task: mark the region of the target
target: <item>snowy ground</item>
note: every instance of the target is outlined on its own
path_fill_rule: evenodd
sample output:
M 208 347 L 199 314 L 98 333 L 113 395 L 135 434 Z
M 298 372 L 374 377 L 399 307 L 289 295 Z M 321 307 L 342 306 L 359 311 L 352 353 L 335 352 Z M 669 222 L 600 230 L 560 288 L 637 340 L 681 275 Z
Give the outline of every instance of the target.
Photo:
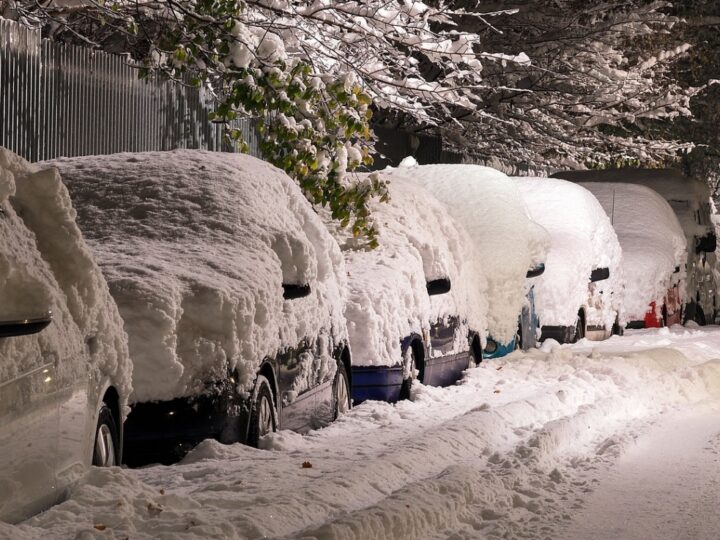
M 706 539 L 718 538 L 720 489 L 720 336 L 719 327 L 641 330 L 603 343 L 582 342 L 573 346 L 544 345 L 543 349 L 488 363 L 469 371 L 461 385 L 444 389 L 419 387 L 413 401 L 395 405 L 368 401 L 328 428 L 304 436 L 279 432 L 266 440 L 268 450 L 257 450 L 239 445 L 225 446 L 207 440 L 180 465 L 139 470 L 93 469 L 66 502 L 16 527 L 0 524 L 0 538 L 116 539 L 177 538 L 181 539 L 285 537 L 290 538 L 545 538 L 560 539 L 601 538 Z

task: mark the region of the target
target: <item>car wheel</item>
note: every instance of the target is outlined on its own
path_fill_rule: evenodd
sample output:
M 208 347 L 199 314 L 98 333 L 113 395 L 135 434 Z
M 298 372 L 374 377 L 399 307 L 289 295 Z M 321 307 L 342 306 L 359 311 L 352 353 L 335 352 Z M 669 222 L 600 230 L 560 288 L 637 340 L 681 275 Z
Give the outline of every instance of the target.
M 624 329 L 620 324 L 619 319 L 617 316 L 613 324 L 611 332 L 614 335 L 622 336 L 624 333 Z
M 518 325 L 517 331 L 515 337 L 514 346 L 514 350 L 522 350 L 523 348 L 522 337 L 522 322 L 519 322 Z
M 110 408 L 104 403 L 99 412 L 98 421 L 95 433 L 95 439 L 92 463 L 94 466 L 107 467 L 119 465 L 117 457 L 118 455 L 118 444 L 119 440 L 117 424 Z
M 269 382 L 265 376 L 258 375 L 256 383 L 255 399 L 252 404 L 252 408 L 250 416 L 250 421 L 247 444 L 257 448 L 261 437 L 275 431 L 277 427 L 276 422 L 275 408 Z
M 474 336 L 472 340 L 469 355 L 468 369 L 475 367 L 481 364 L 483 360 L 482 353 L 482 348 L 480 340 L 478 336 Z
M 582 317 L 578 316 L 576 323 L 575 334 L 573 340 L 573 344 L 579 341 L 585 337 L 585 328 L 583 322 Z
M 349 411 L 351 407 L 351 400 L 348 376 L 344 364 L 340 361 L 337 366 L 337 370 L 333 384 L 333 421 L 341 415 Z
M 403 380 L 401 385 L 399 399 L 402 400 L 410 399 L 413 382 L 416 377 L 416 361 L 414 351 L 412 345 L 409 345 L 406 353 L 409 366 L 409 375 Z

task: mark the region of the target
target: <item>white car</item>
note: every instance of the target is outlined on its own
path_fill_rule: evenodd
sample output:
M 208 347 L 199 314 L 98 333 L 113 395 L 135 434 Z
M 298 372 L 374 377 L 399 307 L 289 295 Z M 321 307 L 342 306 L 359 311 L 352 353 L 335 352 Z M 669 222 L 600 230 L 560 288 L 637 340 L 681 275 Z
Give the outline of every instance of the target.
M 62 159 L 55 162 L 78 210 L 78 222 L 98 260 L 125 322 L 133 366 L 132 408 L 126 424 L 126 461 L 130 466 L 159 461 L 167 464 L 181 458 L 191 447 L 206 438 L 258 445 L 263 435 L 280 428 L 304 431 L 327 423 L 350 407 L 350 354 L 343 311 L 346 274 L 342 253 L 297 185 L 281 170 L 248 155 L 181 150 Z
M 535 280 L 535 303 L 541 326 L 542 339 L 552 338 L 562 343 L 574 342 L 584 337 L 600 340 L 620 330 L 618 314 L 621 303 L 622 283 L 620 271 L 621 249 L 610 219 L 594 196 L 585 188 L 564 180 L 533 177 L 516 177 L 516 181 L 533 220 L 543 226 L 550 233 L 550 249 L 545 261 L 545 273 Z
M 541 272 L 549 242 L 547 232 L 529 218 L 518 188 L 510 178 L 500 171 L 487 167 L 465 164 L 418 165 L 411 158 L 403 161 L 399 167 L 386 172 L 388 179 L 403 178 L 425 188 L 445 206 L 448 213 L 461 224 L 471 239 L 479 258 L 479 265 L 488 283 L 486 295 L 488 306 L 488 338 L 483 354 L 484 358 L 495 358 L 511 352 L 518 345 L 523 311 L 527 312 L 529 321 L 536 320 L 532 313 L 531 281 L 527 277 L 537 275 Z M 523 348 L 533 346 L 525 341 Z
M 659 193 L 671 206 L 685 234 L 687 247 L 687 259 L 681 265 L 687 274 L 683 298 L 679 300 L 685 313 L 678 312 L 673 322 L 691 319 L 700 324 L 713 321 L 718 310 L 717 301 L 718 291 L 713 269 L 716 265 L 716 235 L 713 221 L 709 187 L 705 182 L 685 176 L 680 171 L 673 169 L 642 169 L 621 168 L 594 171 L 566 171 L 553 175 L 576 182 L 611 182 L 643 185 Z
M 643 328 L 674 324 L 680 322 L 680 313 L 685 285 L 686 240 L 681 226 L 674 212 L 666 200 L 653 190 L 642 185 L 619 183 L 590 182 L 579 184 L 593 193 L 611 219 L 622 249 L 622 273 L 625 284 L 621 318 L 629 328 Z
M 123 427 L 130 387 L 130 365 L 126 338 L 120 317 L 103 278 L 74 221 L 74 212 L 67 193 L 55 171 L 41 171 L 5 149 L 0 147 L 0 317 L 0 521 L 20 521 L 62 499 L 72 485 L 92 465 L 107 466 L 120 465 Z
M 389 178 L 385 173 L 375 173 L 383 180 L 389 180 L 390 202 L 372 204 L 371 215 L 378 230 L 379 246 L 374 250 L 362 249 L 346 231 L 337 232 L 346 259 L 349 294 L 345 310 L 353 356 L 353 397 L 356 404 L 368 399 L 394 401 L 409 398 L 414 379 L 427 385 L 444 386 L 455 383 L 466 369 L 481 361 L 486 325 L 485 280 L 474 253 L 474 246 L 461 226 L 457 226 L 444 207 L 425 190 L 413 183 L 402 179 Z

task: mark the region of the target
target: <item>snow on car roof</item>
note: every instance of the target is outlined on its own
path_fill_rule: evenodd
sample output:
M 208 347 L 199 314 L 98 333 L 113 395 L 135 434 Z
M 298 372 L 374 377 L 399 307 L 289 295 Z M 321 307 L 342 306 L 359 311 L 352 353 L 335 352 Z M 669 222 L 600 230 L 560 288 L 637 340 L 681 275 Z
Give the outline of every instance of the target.
M 425 190 L 401 178 L 393 179 L 389 185 L 390 199 L 388 203 L 371 202 L 371 214 L 379 234 L 379 246 L 373 250 L 358 249 L 347 231 L 337 229 L 332 221 L 326 220 L 343 247 L 347 265 L 349 290 L 346 312 L 354 365 L 392 366 L 401 363 L 400 340 L 414 333 L 421 335 L 435 322 L 456 315 L 484 339 L 487 307 L 484 296 L 487 285 L 482 271 L 475 263 L 478 257 L 473 257 L 473 245 L 465 231 L 453 221 L 446 209 Z M 428 297 L 426 281 L 448 277 L 451 281 L 451 292 Z
M 547 232 L 530 220 L 518 189 L 514 182 L 502 172 L 485 166 L 463 164 L 445 165 L 418 165 L 413 161 L 406 160 L 400 167 L 382 172 L 389 179 L 404 178 L 424 187 L 443 203 L 451 215 L 462 224 L 472 240 L 480 260 L 475 264 L 482 268 L 488 283 L 487 295 L 488 305 L 488 330 L 496 341 L 509 342 L 517 331 L 518 315 L 526 301 L 525 295 L 527 290 L 526 273 L 533 266 L 544 261 L 549 243 Z
M 130 393 L 132 367 L 129 360 L 127 339 L 118 310 L 109 293 L 107 284 L 75 222 L 75 213 L 66 189 L 55 171 L 41 170 L 8 150 L 0 147 L 0 247 L 0 283 L 4 289 L 0 306 L 0 320 L 14 320 L 41 315 L 51 309 L 54 321 L 39 334 L 0 341 L 0 381 L 32 364 L 25 364 L 29 357 L 52 351 L 57 354 L 58 377 L 65 381 L 87 376 L 88 363 L 110 378 L 118 390 L 124 415 L 127 397 Z
M 685 277 L 686 238 L 675 214 L 667 201 L 652 189 L 637 184 L 588 182 L 579 184 L 593 193 L 610 217 L 618 237 L 623 252 L 622 267 L 626 285 L 623 303 L 626 321 L 642 319 L 650 303 L 654 301 L 661 307 L 667 289 Z M 675 273 L 677 266 L 681 270 Z
M 565 171 L 554 174 L 553 176 L 566 179 L 574 182 L 619 182 L 643 185 L 657 192 L 668 201 L 675 212 L 687 236 L 691 238 L 695 235 L 701 236 L 705 234 L 709 225 L 709 216 L 700 216 L 703 222 L 698 224 L 696 212 L 701 206 L 709 203 L 710 193 L 708 186 L 704 182 L 685 176 L 682 172 L 675 169 L 643 169 L 621 168 L 616 169 L 573 171 Z
M 578 309 L 588 300 L 588 286 L 591 270 L 598 268 L 610 268 L 610 278 L 602 286 L 608 295 L 613 291 L 616 296 L 620 294 L 621 277 L 620 273 L 621 251 L 617 236 L 608 216 L 591 192 L 580 186 L 564 180 L 532 177 L 515 177 L 516 181 L 532 218 L 549 232 L 551 245 L 545 263 L 545 272 L 533 281 L 535 288 L 535 305 L 540 319 L 543 325 L 575 326 Z M 608 300 L 602 303 L 602 314 L 593 314 L 600 319 L 592 324 L 602 323 L 608 328 L 612 326 L 616 313 Z
M 240 387 L 248 390 L 263 359 L 306 340 L 328 339 L 337 344 L 348 338 L 342 312 L 345 277 L 344 263 L 338 247 L 298 187 L 283 171 L 248 155 L 185 150 L 167 152 L 132 153 L 62 159 L 50 163 L 59 169 L 78 209 L 78 221 L 98 259 L 123 316 L 130 340 L 130 352 L 135 366 L 133 401 L 162 400 L 202 393 L 205 382 L 226 377 L 228 370 L 237 370 Z M 311 284 L 311 294 L 305 298 L 283 301 L 282 284 Z M 328 357 L 319 362 L 319 369 L 334 369 L 334 360 Z M 299 384 L 310 385 L 316 374 L 308 374 Z

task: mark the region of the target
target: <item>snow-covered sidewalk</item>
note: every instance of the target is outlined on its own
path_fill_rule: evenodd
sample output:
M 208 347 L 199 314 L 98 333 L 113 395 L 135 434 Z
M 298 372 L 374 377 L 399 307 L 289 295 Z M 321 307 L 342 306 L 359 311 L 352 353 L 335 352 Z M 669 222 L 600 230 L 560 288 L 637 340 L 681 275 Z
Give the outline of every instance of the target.
M 282 431 L 265 440 L 268 450 L 256 450 L 241 445 L 225 446 L 206 440 L 181 465 L 137 470 L 93 469 L 65 502 L 18 526 L 0 525 L 0 538 L 132 538 L 257 538 L 261 537 L 352 538 L 539 538 L 618 537 L 640 538 L 642 531 L 685 531 L 685 538 L 703 538 L 717 501 L 715 453 L 720 445 L 712 412 L 720 409 L 720 350 L 720 328 L 693 329 L 677 327 L 670 330 L 640 331 L 602 343 L 582 342 L 573 346 L 544 345 L 543 350 L 515 354 L 468 371 L 461 385 L 442 389 L 421 386 L 413 401 L 396 405 L 368 401 L 329 427 L 304 436 Z M 640 510 L 653 503 L 658 520 L 645 511 L 644 524 L 631 516 L 634 502 Z M 675 478 L 695 478 L 675 487 L 672 475 L 656 476 L 671 467 Z M 684 450 L 678 441 L 688 442 L 688 463 L 683 463 Z M 673 440 L 672 423 L 685 429 Z M 646 489 L 637 484 L 656 478 Z

